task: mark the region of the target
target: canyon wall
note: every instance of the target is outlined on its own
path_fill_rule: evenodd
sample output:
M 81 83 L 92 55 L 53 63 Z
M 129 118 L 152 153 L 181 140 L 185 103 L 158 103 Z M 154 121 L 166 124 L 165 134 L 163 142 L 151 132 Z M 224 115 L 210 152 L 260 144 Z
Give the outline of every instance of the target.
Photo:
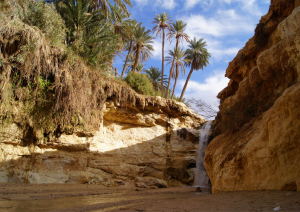
M 212 183 L 213 192 L 223 191 L 269 189 L 282 190 L 300 190 L 300 6 L 300 0 L 272 0 L 268 14 L 262 17 L 255 31 L 255 36 L 248 41 L 243 49 L 239 51 L 237 55 L 227 68 L 225 76 L 230 79 L 228 86 L 217 95 L 221 101 L 220 110 L 214 124 L 214 138 L 209 145 L 206 152 L 204 164 Z
M 129 184 L 134 184 L 139 187 L 153 186 L 158 187 L 192 185 L 194 181 L 194 170 L 196 166 L 195 158 L 199 137 L 198 129 L 206 120 L 181 103 L 171 100 L 166 100 L 159 97 L 148 97 L 156 99 L 143 108 L 129 105 L 122 107 L 116 101 L 110 100 L 106 102 L 103 111 L 103 120 L 99 120 L 101 126 L 99 130 L 93 132 L 75 131 L 71 133 L 58 131 L 54 136 L 45 135 L 29 126 L 20 126 L 17 122 L 5 127 L 1 126 L 0 151 L 0 182 L 27 183 L 95 183 L 110 186 Z

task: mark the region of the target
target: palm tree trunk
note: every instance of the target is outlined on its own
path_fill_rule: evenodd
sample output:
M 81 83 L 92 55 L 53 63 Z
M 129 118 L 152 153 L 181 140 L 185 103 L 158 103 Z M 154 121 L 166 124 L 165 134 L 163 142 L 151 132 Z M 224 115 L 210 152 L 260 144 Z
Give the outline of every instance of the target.
M 164 27 L 163 29 L 163 34 L 162 49 L 162 69 L 161 84 L 161 97 L 163 97 L 163 83 L 164 69 L 164 48 L 165 34 Z
M 174 56 L 171 67 L 170 72 L 169 80 L 168 83 L 166 95 L 166 99 L 168 99 L 169 94 L 169 90 L 171 78 L 173 73 L 173 68 L 177 52 L 178 47 L 178 43 L 179 39 L 177 37 L 176 42 L 176 49 L 174 55 Z
M 193 64 L 192 66 L 188 76 L 183 89 L 180 97 L 179 102 L 181 102 L 183 98 L 185 92 L 188 82 L 189 81 L 193 71 Z
M 130 45 L 126 59 L 122 72 L 121 77 L 122 78 L 124 74 L 128 60 L 132 46 L 132 39 L 130 42 Z
M 175 79 L 175 80 L 172 93 L 171 98 L 172 100 L 174 95 L 176 85 L 177 83 L 178 75 L 176 74 Z M 176 62 L 176 73 L 178 73 L 179 73 L 178 69 L 178 65 Z
M 133 68 L 133 73 L 137 72 L 136 71 L 136 67 L 137 69 L 138 62 L 140 58 L 140 47 L 141 46 L 137 45 L 136 56 L 135 62 Z

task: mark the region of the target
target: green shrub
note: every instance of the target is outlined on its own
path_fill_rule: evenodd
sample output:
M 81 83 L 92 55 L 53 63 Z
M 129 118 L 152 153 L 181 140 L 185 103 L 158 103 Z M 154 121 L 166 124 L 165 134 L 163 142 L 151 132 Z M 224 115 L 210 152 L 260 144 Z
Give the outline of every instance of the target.
M 24 16 L 22 17 L 22 21 L 27 24 L 29 25 L 38 27 L 45 35 L 46 39 L 49 41 L 50 45 L 59 46 L 64 42 L 66 34 L 66 28 L 63 20 L 56 10 L 53 4 L 49 4 L 45 3 L 42 1 L 36 1 L 28 0 L 24 2 L 27 2 L 24 8 Z
M 140 94 L 154 96 L 155 94 L 155 92 L 152 84 L 146 74 L 143 74 L 130 72 L 129 73 L 125 78 L 125 80 L 130 86 L 132 88 L 138 93 Z

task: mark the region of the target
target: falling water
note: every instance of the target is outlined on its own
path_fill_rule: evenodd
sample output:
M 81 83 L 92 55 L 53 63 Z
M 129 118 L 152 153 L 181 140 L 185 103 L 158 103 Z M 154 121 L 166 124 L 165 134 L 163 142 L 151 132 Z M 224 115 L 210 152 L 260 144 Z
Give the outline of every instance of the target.
M 208 122 L 206 122 L 202 128 L 200 130 L 200 136 L 199 143 L 197 151 L 196 169 L 195 178 L 195 187 L 206 188 L 210 188 L 209 183 L 209 178 L 206 172 L 205 168 L 203 164 L 205 152 L 206 149 L 208 144 L 209 134 L 211 127 L 212 122 L 210 121 Z

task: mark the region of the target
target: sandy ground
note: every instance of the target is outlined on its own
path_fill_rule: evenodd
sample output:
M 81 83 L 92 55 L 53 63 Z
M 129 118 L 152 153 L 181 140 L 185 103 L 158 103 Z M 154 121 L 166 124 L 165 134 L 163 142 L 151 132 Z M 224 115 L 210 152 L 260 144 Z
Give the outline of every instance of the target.
M 197 192 L 195 188 L 189 187 L 174 188 L 154 189 L 140 189 L 130 186 L 124 186 L 108 188 L 100 185 L 74 184 L 43 184 L 39 185 L 33 184 L 22 184 L 0 183 L 0 211 L 102 211 L 122 211 L 126 212 L 133 211 L 227 211 L 274 211 L 274 209 L 280 207 L 280 211 L 300 211 L 300 192 L 282 191 L 250 191 L 222 192 L 215 194 L 210 194 L 207 192 Z

